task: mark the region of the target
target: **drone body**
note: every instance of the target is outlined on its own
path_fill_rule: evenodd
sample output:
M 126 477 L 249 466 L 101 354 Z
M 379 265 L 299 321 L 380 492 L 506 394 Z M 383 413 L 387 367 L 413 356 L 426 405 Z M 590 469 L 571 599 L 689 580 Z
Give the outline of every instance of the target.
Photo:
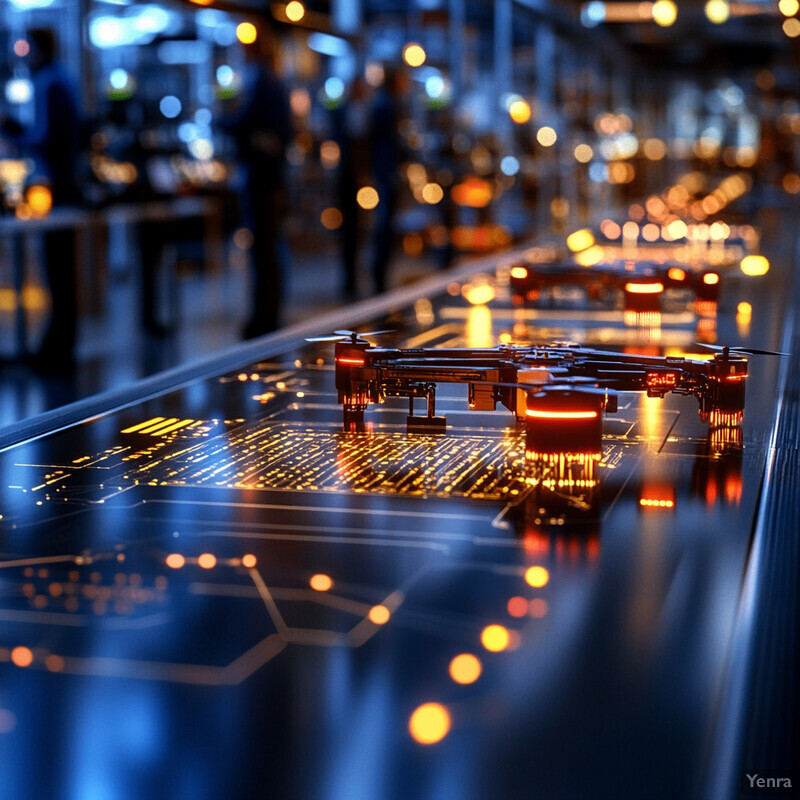
M 496 409 L 498 403 L 507 408 L 526 429 L 526 451 L 530 457 L 556 455 L 560 453 L 601 453 L 602 414 L 616 412 L 618 391 L 643 392 L 652 397 L 662 397 L 669 393 L 696 396 L 701 418 L 714 426 L 735 426 L 742 422 L 748 362 L 742 354 L 725 347 L 709 360 L 691 360 L 686 358 L 621 354 L 561 343 L 539 346 L 502 345 L 490 348 L 386 348 L 376 346 L 355 332 L 335 344 L 336 387 L 346 431 L 364 430 L 364 416 L 369 404 L 381 404 L 389 397 L 409 397 L 408 432 L 444 433 L 446 419 L 435 415 L 435 390 L 438 383 L 466 383 L 469 409 L 484 411 Z M 427 415 L 418 417 L 414 412 L 414 398 L 427 399 Z
M 585 287 L 589 299 L 597 299 L 610 290 L 623 291 L 626 311 L 638 313 L 659 312 L 662 294 L 669 289 L 693 291 L 698 304 L 716 303 L 719 297 L 720 277 L 716 271 L 703 269 L 697 270 L 686 264 L 676 262 L 634 261 L 617 260 L 588 267 L 572 262 L 557 264 L 518 263 L 511 268 L 509 278 L 513 305 L 519 306 L 540 299 L 542 290 L 554 285 L 575 285 Z

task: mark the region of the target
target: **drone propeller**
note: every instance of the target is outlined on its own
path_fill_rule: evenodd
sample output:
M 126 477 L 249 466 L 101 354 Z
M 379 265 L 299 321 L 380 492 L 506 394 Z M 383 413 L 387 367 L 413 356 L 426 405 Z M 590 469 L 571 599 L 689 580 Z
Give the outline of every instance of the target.
M 788 353 L 756 348 L 750 348 L 742 346 L 731 346 L 729 347 L 703 343 L 699 342 L 695 342 L 696 345 L 705 348 L 718 352 L 722 352 L 727 351 L 735 353 L 741 353 L 751 355 L 788 356 Z
M 310 342 L 319 342 L 338 341 L 349 338 L 355 343 L 360 339 L 377 336 L 394 332 L 394 328 L 376 331 L 358 332 L 350 330 L 338 330 L 333 332 L 333 334 L 315 337 L 309 337 L 304 340 Z

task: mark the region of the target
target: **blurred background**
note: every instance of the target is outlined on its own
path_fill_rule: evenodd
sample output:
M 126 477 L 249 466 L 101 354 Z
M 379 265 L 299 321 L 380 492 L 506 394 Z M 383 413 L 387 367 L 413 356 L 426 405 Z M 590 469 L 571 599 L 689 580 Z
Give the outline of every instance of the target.
M 609 2 L 550 2 L 543 0 L 369 0 L 247 1 L 5 0 L 0 5 L 0 383 L 0 425 L 207 354 L 472 258 L 614 220 L 668 225 L 675 207 L 701 227 L 727 204 L 726 218 L 744 238 L 772 225 L 775 208 L 796 205 L 800 132 L 800 25 L 798 0 Z M 731 174 L 744 176 L 734 199 L 711 191 Z

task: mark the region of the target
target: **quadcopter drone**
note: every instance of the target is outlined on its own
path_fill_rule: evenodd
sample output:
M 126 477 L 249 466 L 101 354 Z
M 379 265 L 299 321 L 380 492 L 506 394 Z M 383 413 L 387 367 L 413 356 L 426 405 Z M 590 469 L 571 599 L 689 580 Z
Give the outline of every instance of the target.
M 666 289 L 681 289 L 693 291 L 698 303 L 717 303 L 719 295 L 720 274 L 712 270 L 695 270 L 685 264 L 677 262 L 637 261 L 615 260 L 588 267 L 572 262 L 543 264 L 524 262 L 513 265 L 510 271 L 510 285 L 513 305 L 519 305 L 538 300 L 544 288 L 554 285 L 577 285 L 585 287 L 590 299 L 597 299 L 608 289 L 623 291 L 625 300 L 625 311 L 641 312 L 656 312 L 660 310 L 660 299 Z
M 628 354 L 595 350 L 570 343 L 555 342 L 547 345 L 504 345 L 488 348 L 389 348 L 373 345 L 367 338 L 387 331 L 368 332 L 338 331 L 330 336 L 315 337 L 309 341 L 335 341 L 335 380 L 345 431 L 363 431 L 367 406 L 382 403 L 389 397 L 409 398 L 408 433 L 445 433 L 446 418 L 435 414 L 435 391 L 438 383 L 466 383 L 468 408 L 481 411 L 494 410 L 499 402 L 513 414 L 526 433 L 526 452 L 530 458 L 568 453 L 601 454 L 602 414 L 616 412 L 618 391 L 644 392 L 650 397 L 663 397 L 668 393 L 696 396 L 701 418 L 714 427 L 738 426 L 743 418 L 748 361 L 744 353 L 773 354 L 769 351 L 704 345 L 717 352 L 710 360 Z M 427 399 L 427 415 L 418 417 L 414 411 L 415 398 Z

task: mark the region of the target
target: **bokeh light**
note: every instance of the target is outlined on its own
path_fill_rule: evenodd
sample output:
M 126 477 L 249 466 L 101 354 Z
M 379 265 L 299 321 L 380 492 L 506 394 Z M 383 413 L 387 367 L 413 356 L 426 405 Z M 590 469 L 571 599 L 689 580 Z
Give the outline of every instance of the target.
M 409 721 L 409 731 L 414 740 L 421 744 L 429 745 L 439 742 L 449 733 L 451 726 L 451 719 L 450 714 L 446 707 L 438 703 L 425 703 L 417 708 L 412 714 Z
M 454 682 L 464 685 L 472 684 L 480 677 L 482 670 L 482 665 L 479 659 L 475 655 L 468 653 L 462 653 L 451 660 L 449 667 L 449 672 L 450 676 Z
M 236 37 L 241 43 L 246 45 L 254 43 L 257 39 L 258 33 L 256 26 L 250 22 L 245 21 L 238 24 L 236 28 Z
M 492 624 L 485 627 L 482 631 L 480 637 L 481 643 L 485 649 L 491 652 L 500 652 L 508 648 L 510 639 L 509 630 L 504 626 L 497 624 Z

